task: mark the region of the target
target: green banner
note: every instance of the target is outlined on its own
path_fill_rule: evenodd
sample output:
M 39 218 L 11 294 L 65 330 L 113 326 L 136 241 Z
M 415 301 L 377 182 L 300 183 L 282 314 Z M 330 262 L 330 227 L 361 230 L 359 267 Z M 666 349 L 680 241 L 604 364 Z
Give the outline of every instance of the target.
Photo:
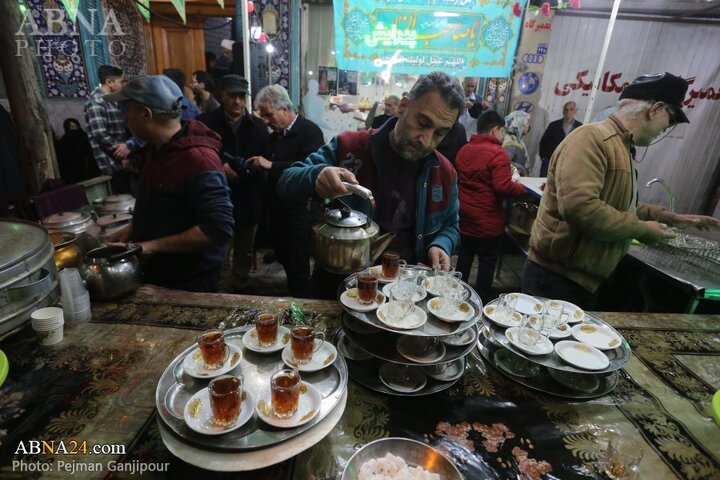
M 136 0 L 136 7 L 139 12 L 149 24 L 151 16 L 150 11 L 150 0 Z
M 185 0 L 171 0 L 171 2 L 175 7 L 177 11 L 183 22 L 184 23 L 186 23 L 186 19 Z
M 509 77 L 522 21 L 512 13 L 513 2 L 501 0 L 339 0 L 334 2 L 336 53 L 338 68 L 346 70 L 374 71 L 391 68 L 393 73 L 427 73 L 434 70 L 441 70 L 461 76 Z
M 77 13 L 79 6 L 80 0 L 62 0 L 62 3 L 66 10 L 68 14 L 70 21 L 74 23 L 76 19 Z

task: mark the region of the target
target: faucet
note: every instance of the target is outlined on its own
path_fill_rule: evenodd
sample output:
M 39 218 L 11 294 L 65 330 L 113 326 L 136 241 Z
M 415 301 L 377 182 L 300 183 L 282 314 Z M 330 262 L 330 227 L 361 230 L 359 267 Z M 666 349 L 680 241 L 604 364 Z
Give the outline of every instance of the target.
M 668 194 L 669 198 L 669 210 L 671 213 L 675 213 L 675 199 L 670 187 L 667 182 L 660 178 L 655 178 L 646 183 L 646 187 L 650 188 L 652 184 L 657 182 L 661 184 L 666 190 Z

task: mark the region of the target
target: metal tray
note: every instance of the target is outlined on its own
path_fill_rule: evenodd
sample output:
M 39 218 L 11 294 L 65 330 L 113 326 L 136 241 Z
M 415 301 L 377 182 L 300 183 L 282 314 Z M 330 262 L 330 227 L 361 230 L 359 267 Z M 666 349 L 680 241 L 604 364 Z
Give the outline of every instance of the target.
M 564 362 L 554 351 L 546 355 L 538 355 L 534 356 L 525 354 L 510 343 L 505 335 L 505 329 L 484 318 L 482 323 L 481 332 L 481 337 L 490 335 L 495 343 L 530 361 L 553 369 L 576 373 L 589 373 L 598 374 L 612 372 L 621 368 L 629 361 L 631 354 L 631 350 L 629 345 L 622 335 L 618 334 L 623 339 L 620 346 L 612 350 L 607 350 L 602 352 L 611 360 L 609 366 L 603 370 L 586 370 L 572 366 Z M 585 318 L 584 323 L 594 324 L 606 326 L 616 332 L 610 325 L 592 316 L 585 312 Z M 564 340 L 575 340 L 571 336 Z
M 424 396 L 440 392 L 449 388 L 459 381 L 464 374 L 466 365 L 463 361 L 463 371 L 459 378 L 448 382 L 442 382 L 434 379 L 428 376 L 426 386 L 422 389 L 416 392 L 410 393 L 402 393 L 388 388 L 383 384 L 378 375 L 379 368 L 384 362 L 378 359 L 363 361 L 357 361 L 347 360 L 350 378 L 359 384 L 372 390 L 389 395 L 404 397 L 415 397 Z M 339 332 L 337 339 L 341 338 L 342 332 Z
M 185 405 L 192 395 L 208 385 L 209 381 L 191 377 L 183 371 L 182 364 L 185 357 L 195 349 L 197 345 L 192 345 L 175 358 L 161 375 L 156 391 L 156 405 L 161 419 L 172 431 L 186 442 L 208 450 L 236 452 L 261 448 L 276 444 L 296 436 L 317 424 L 335 408 L 347 387 L 348 369 L 343 357 L 339 354 L 331 365 L 317 372 L 301 372 L 302 379 L 316 387 L 322 395 L 321 409 L 317 417 L 308 423 L 292 429 L 279 429 L 260 421 L 255 413 L 247 424 L 235 431 L 219 436 L 207 436 L 194 432 L 185 424 L 183 413 Z M 269 354 L 260 354 L 244 349 L 241 336 L 253 326 L 245 326 L 237 328 L 225 330 L 226 341 L 242 349 L 242 358 L 238 366 L 229 373 L 241 373 L 244 377 L 244 388 L 256 398 L 264 389 L 269 388 L 269 379 L 271 374 L 284 366 L 280 351 Z
M 427 313 L 427 321 L 423 326 L 410 330 L 395 329 L 383 323 L 377 317 L 375 311 L 367 312 L 360 312 L 344 307 L 346 313 L 363 322 L 370 326 L 378 328 L 382 330 L 405 335 L 422 336 L 446 336 L 456 334 L 474 326 L 482 317 L 482 303 L 476 292 L 467 283 L 462 282 L 465 288 L 470 291 L 470 296 L 469 301 L 477 311 L 476 316 L 469 320 L 463 322 L 451 323 L 442 321 L 429 312 L 427 306 L 427 302 L 433 298 L 429 293 L 425 300 L 415 303 Z M 352 276 L 345 280 L 347 283 Z
M 495 363 L 494 354 L 497 349 L 487 338 L 481 335 L 478 344 L 478 348 L 484 360 L 505 376 L 527 387 L 546 393 L 566 398 L 577 399 L 588 399 L 600 397 L 612 391 L 619 381 L 619 374 L 615 371 L 605 374 L 598 375 L 600 383 L 598 388 L 588 392 L 572 390 L 559 384 L 552 378 L 548 372 L 548 368 L 541 367 L 539 372 L 536 376 L 530 377 L 521 377 L 511 374 Z M 596 375 L 585 371 L 583 373 L 591 375 Z
M 370 354 L 375 357 L 389 362 L 402 364 L 424 366 L 449 362 L 463 357 L 472 351 L 475 346 L 475 340 L 467 345 L 463 346 L 453 346 L 445 344 L 446 353 L 440 360 L 430 363 L 421 363 L 410 360 L 398 353 L 396 346 L 396 341 L 404 335 L 389 333 L 363 335 L 356 332 L 349 328 L 343 331 L 356 345 Z M 344 328 L 347 322 L 358 321 L 351 317 L 343 316 L 342 320 Z

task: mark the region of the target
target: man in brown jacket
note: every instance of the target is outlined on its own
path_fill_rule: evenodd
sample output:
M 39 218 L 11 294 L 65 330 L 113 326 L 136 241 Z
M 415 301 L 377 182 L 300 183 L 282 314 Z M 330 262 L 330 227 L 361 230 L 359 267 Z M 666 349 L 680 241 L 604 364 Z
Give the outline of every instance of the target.
M 610 276 L 634 239 L 651 244 L 675 237 L 667 225 L 683 228 L 693 226 L 701 229 L 720 228 L 720 221 L 712 217 L 672 213 L 659 207 L 637 203 L 637 176 L 633 163 L 636 146 L 649 146 L 659 134 L 676 123 L 690 123 L 682 110 L 682 104 L 689 84 L 682 78 L 666 73 L 657 75 L 645 75 L 634 80 L 621 94 L 617 112 L 605 120 L 578 128 L 560 144 L 551 158 L 547 182 L 530 238 L 530 248 L 522 279 L 522 290 L 533 295 L 566 300 L 588 309 L 594 307 L 597 291 L 602 282 Z

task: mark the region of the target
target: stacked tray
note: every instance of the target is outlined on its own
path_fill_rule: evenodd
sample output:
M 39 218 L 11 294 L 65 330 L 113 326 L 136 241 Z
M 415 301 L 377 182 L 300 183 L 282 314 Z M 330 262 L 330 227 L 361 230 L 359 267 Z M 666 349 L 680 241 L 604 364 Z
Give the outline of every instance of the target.
M 481 316 L 482 303 L 476 292 L 464 282 L 463 287 L 471 293 L 466 303 L 467 311 L 460 317 L 451 321 L 443 320 L 432 313 L 434 307 L 429 304 L 435 300 L 431 287 L 432 280 L 429 276 L 423 284 L 427 287 L 426 295 L 420 295 L 415 304 L 426 318 L 425 322 L 414 328 L 398 328 L 379 317 L 377 309 L 384 304 L 386 295 L 378 295 L 378 304 L 372 309 L 357 307 L 367 311 L 359 311 L 353 308 L 354 304 L 347 298 L 352 288 L 340 290 L 339 297 L 345 308 L 345 312 L 342 318 L 342 328 L 335 339 L 338 351 L 347 359 L 350 377 L 363 386 L 386 394 L 404 396 L 420 396 L 436 393 L 450 387 L 463 376 L 465 368 L 465 356 L 476 347 L 478 333 L 476 325 Z M 429 346 L 419 353 L 416 346 L 427 342 Z M 355 274 L 346 280 L 345 285 L 353 286 Z
M 603 321 L 588 314 L 572 304 L 564 301 L 571 320 L 562 331 L 554 331 L 549 340 L 553 346 L 543 353 L 528 352 L 511 336 L 515 333 L 513 327 L 518 320 L 499 322 L 494 316 L 495 300 L 487 304 L 483 310 L 483 324 L 480 330 L 479 350 L 485 359 L 505 375 L 524 385 L 547 393 L 570 398 L 593 398 L 609 393 L 618 383 L 617 371 L 629 361 L 631 352 L 629 344 L 616 330 Z M 518 294 L 524 297 L 528 313 L 547 299 Z
M 196 393 L 207 387 L 210 379 L 196 378 L 187 373 L 187 357 L 197 350 L 197 344 L 190 346 L 173 360 L 161 376 L 156 391 L 156 403 L 160 419 L 173 433 L 186 443 L 203 449 L 221 452 L 241 452 L 268 447 L 297 436 L 319 423 L 335 409 L 346 391 L 348 375 L 347 365 L 341 355 L 335 354 L 333 360 L 326 367 L 314 372 L 301 372 L 302 381 L 316 388 L 321 397 L 319 411 L 311 421 L 292 428 L 279 428 L 266 423 L 254 412 L 248 422 L 235 430 L 219 435 L 205 435 L 194 431 L 187 424 L 184 416 L 186 405 Z M 257 402 L 264 390 L 269 388 L 270 375 L 284 366 L 280 348 L 266 353 L 258 353 L 247 348 L 245 334 L 251 334 L 254 327 L 247 326 L 224 331 L 226 342 L 232 351 L 238 352 L 240 358 L 234 357 L 228 374 L 242 374 L 244 378 L 243 389 Z

